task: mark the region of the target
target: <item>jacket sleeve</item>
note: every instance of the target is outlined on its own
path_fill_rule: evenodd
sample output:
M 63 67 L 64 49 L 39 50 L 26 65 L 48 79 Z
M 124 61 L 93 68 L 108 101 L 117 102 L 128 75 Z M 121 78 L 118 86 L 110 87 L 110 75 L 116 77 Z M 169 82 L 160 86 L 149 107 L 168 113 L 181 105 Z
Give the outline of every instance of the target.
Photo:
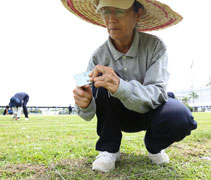
M 87 121 L 89 121 L 93 119 L 95 115 L 96 109 L 95 99 L 93 97 L 88 107 L 84 109 L 79 107 L 79 106 L 75 104 L 75 108 L 78 115 L 83 119 Z
M 125 107 L 131 110 L 141 113 L 145 113 L 151 110 L 156 108 L 164 102 L 167 101 L 167 94 L 166 89 L 167 83 L 169 76 L 169 74 L 167 70 L 168 59 L 166 51 L 158 53 L 159 55 L 155 56 L 153 62 L 150 66 L 146 72 L 143 83 L 142 84 L 138 81 L 136 80 L 132 80 L 128 82 L 123 80 L 124 79 L 120 79 L 120 82 L 118 90 L 113 94 L 110 94 L 114 97 L 117 98 L 123 103 Z

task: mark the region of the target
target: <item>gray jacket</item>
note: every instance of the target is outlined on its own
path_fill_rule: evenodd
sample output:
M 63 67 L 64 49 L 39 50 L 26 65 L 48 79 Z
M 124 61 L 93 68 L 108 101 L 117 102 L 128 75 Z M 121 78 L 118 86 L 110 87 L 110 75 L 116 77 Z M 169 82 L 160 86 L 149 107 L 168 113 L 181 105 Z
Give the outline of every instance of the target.
M 111 67 L 117 72 L 120 77 L 120 83 L 118 89 L 112 96 L 119 99 L 123 103 L 125 107 L 131 110 L 141 113 L 145 113 L 160 106 L 163 102 L 167 101 L 167 95 L 166 88 L 169 77 L 169 74 L 167 70 L 168 60 L 167 54 L 165 46 L 161 40 L 155 36 L 141 32 L 135 31 L 134 38 L 131 46 L 128 52 L 124 54 L 116 50 L 112 43 L 110 38 L 101 46 L 95 51 L 91 57 L 87 70 L 91 70 L 98 64 Z M 96 106 L 94 98 L 86 109 L 82 109 L 76 105 L 76 110 L 79 116 L 86 120 L 91 120 L 95 116 L 96 110 Z

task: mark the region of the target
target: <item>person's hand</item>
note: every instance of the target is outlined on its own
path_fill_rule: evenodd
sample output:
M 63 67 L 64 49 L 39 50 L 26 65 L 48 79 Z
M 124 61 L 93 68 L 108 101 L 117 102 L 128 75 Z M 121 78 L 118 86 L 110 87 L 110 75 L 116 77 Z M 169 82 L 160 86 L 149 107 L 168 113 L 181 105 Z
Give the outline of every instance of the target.
M 102 87 L 106 88 L 112 94 L 116 92 L 119 86 L 119 82 L 120 80 L 119 78 L 111 67 L 101 66 L 103 65 L 97 65 L 89 75 L 91 77 L 90 80 L 92 82 L 94 82 L 94 86 L 97 88 Z M 98 76 L 101 72 L 102 74 L 102 76 Z
M 75 105 L 76 103 L 79 107 L 84 109 L 88 107 L 92 99 L 92 91 L 89 85 L 85 85 L 87 86 L 80 87 L 76 87 L 73 91 L 73 96 L 75 101 Z

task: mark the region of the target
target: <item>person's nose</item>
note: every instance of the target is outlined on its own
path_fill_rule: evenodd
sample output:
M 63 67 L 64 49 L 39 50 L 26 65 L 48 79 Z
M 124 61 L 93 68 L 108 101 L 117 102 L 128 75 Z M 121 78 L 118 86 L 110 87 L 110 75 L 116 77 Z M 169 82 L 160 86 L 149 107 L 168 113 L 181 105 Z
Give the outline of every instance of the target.
M 109 23 L 116 22 L 116 17 L 115 12 L 111 12 L 111 15 L 110 13 L 108 17 Z

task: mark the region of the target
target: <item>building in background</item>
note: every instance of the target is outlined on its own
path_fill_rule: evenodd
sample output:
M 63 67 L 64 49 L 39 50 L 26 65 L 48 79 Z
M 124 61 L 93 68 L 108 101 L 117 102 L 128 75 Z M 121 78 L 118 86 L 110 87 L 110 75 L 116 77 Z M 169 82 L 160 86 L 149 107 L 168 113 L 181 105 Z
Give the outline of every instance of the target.
M 183 102 L 186 100 L 187 104 L 194 109 L 192 110 L 195 111 L 199 111 L 203 112 L 207 111 L 211 112 L 211 85 L 207 86 L 206 86 L 198 88 L 193 88 L 185 90 L 177 91 L 176 90 L 175 94 L 177 98 L 178 99 Z

